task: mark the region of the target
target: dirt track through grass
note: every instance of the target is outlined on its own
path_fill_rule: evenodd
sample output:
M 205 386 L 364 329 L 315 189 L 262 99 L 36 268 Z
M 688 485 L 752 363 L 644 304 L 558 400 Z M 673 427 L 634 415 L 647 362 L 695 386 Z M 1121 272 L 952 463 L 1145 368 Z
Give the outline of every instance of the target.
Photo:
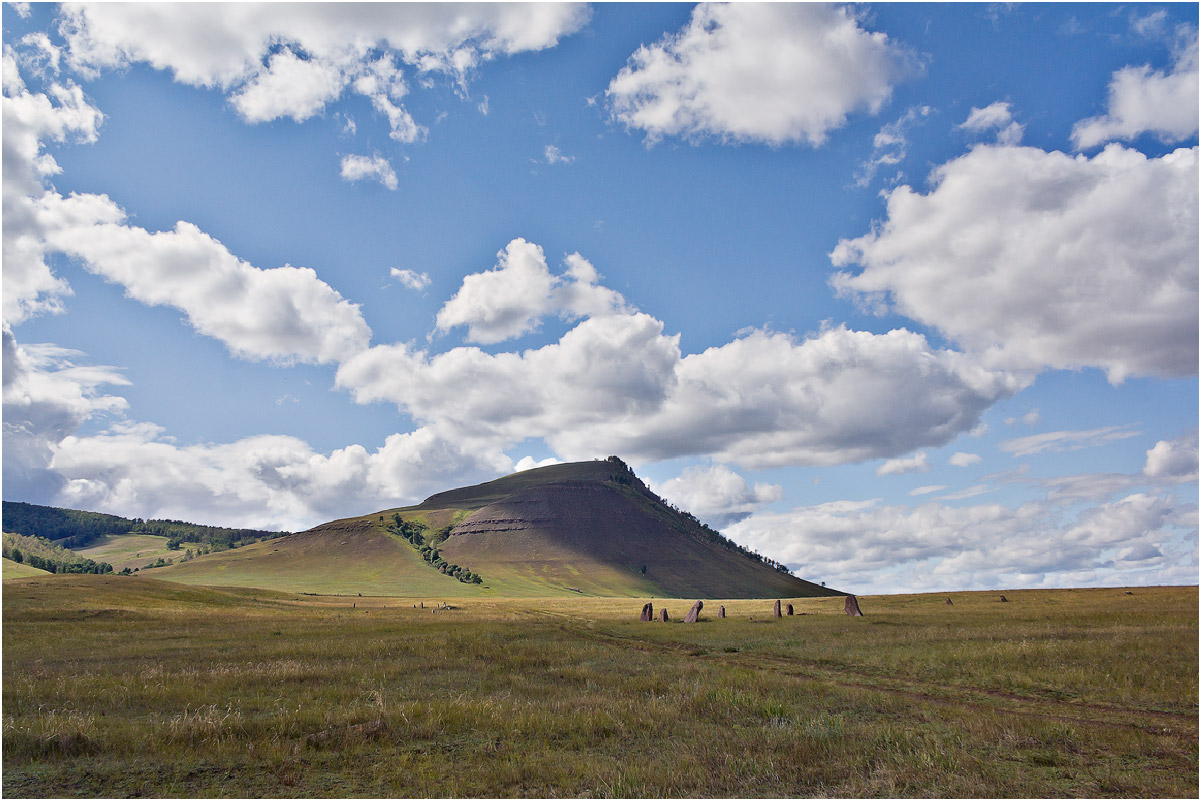
M 992 689 L 913 681 L 864 671 L 845 665 L 834 668 L 804 659 L 721 653 L 688 654 L 730 668 L 774 671 L 803 680 L 817 679 L 842 687 L 891 693 L 923 702 L 941 704 L 958 708 L 973 708 L 1060 722 L 1088 725 L 1136 728 L 1154 734 L 1162 733 L 1166 724 L 1182 730 L 1196 727 L 1195 715 L 1118 705 L 1026 697 L 1016 693 Z M 678 653 L 681 647 L 629 636 L 619 636 L 590 631 L 586 634 L 577 629 L 570 634 L 605 642 L 612 642 L 642 651 L 657 650 Z M 541 613 L 562 618 L 565 614 Z M 565 626 L 561 628 L 567 635 L 571 629 Z M 587 628 L 591 621 L 582 621 Z
M 714 619 L 718 602 L 708 602 L 698 625 L 638 623 L 642 599 L 430 600 L 314 597 L 235 589 L 222 591 L 116 577 L 56 577 L 7 583 L 4 588 L 4 794 L 8 796 L 1195 796 L 1197 788 L 1197 588 L 861 598 L 866 618 L 846 618 L 838 598 L 793 601 L 801 615 L 771 620 L 769 601 L 725 601 L 730 618 Z M 678 620 L 691 601 L 655 599 Z M 436 600 L 457 608 L 432 612 Z

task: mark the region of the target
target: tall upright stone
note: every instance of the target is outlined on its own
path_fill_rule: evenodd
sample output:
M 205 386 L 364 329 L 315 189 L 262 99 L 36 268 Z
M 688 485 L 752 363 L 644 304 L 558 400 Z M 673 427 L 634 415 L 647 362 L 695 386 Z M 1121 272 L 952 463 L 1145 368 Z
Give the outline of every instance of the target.
M 789 617 L 794 615 L 794 609 L 793 604 L 789 603 L 786 608 L 786 613 Z
M 698 621 L 700 612 L 703 607 L 703 602 L 699 600 L 691 607 L 684 620 L 685 623 L 695 623 Z
M 852 595 L 848 595 L 846 598 L 845 607 L 846 614 L 852 616 L 862 616 L 856 597 Z
M 659 615 L 660 622 L 668 622 L 669 618 L 666 608 L 661 608 Z
M 640 620 L 642 622 L 649 622 L 654 620 L 653 612 L 653 605 L 651 602 L 647 602 L 642 609 Z
M 725 608 L 724 605 L 719 606 L 718 617 L 724 619 L 726 616 Z
M 777 618 L 781 617 L 781 603 L 779 599 L 774 602 L 773 616 Z

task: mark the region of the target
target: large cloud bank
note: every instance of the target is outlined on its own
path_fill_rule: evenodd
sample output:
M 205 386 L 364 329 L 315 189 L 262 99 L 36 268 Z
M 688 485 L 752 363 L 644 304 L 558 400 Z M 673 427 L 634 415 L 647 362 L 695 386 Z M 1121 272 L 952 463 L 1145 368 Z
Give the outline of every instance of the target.
M 551 276 L 540 248 L 518 239 L 501 252 L 498 269 L 465 277 L 462 287 L 437 316 L 439 327 L 466 326 L 471 340 L 493 343 L 534 329 L 551 312 L 585 317 L 556 342 L 522 352 L 489 353 L 474 347 L 458 347 L 435 354 L 406 343 L 376 346 L 348 358 L 339 368 L 337 382 L 361 403 L 390 401 L 418 421 L 465 438 L 480 438 L 501 445 L 540 436 L 563 458 L 585 458 L 618 452 L 636 461 L 706 454 L 751 468 L 792 464 L 835 464 L 895 456 L 924 445 L 942 444 L 975 426 L 985 408 L 1024 386 L 1020 378 L 982 368 L 961 353 L 932 348 L 923 336 L 901 329 L 878 335 L 831 326 L 802 340 L 780 333 L 760 330 L 697 354 L 683 355 L 676 335 L 665 334 L 662 321 L 627 306 L 619 295 L 595 283 L 596 271 L 574 253 L 565 277 Z
M 410 90 L 404 66 L 416 75 L 448 74 L 464 88 L 470 70 L 495 57 L 545 49 L 580 28 L 589 19 L 588 7 L 576 3 L 486 4 L 297 3 L 284 7 L 274 4 L 155 4 L 90 3 L 63 5 L 61 29 L 67 40 L 69 65 L 87 75 L 140 62 L 171 72 L 178 82 L 201 87 L 218 87 L 228 94 L 231 104 L 246 121 L 254 123 L 285 117 L 303 122 L 349 91 L 370 99 L 375 110 L 389 120 L 392 139 L 412 143 L 426 131 L 406 110 L 403 99 Z
M 839 589 L 870 594 L 876 582 L 886 581 L 891 591 L 927 592 L 936 590 L 1055 586 L 1118 582 L 1125 584 L 1195 583 L 1196 505 L 1182 504 L 1158 493 L 1133 493 L 1067 516 L 1053 501 L 1034 501 L 1013 509 L 1001 504 L 955 506 L 935 502 L 915 507 L 884 505 L 877 501 L 839 501 L 777 513 L 762 513 L 730 527 L 727 533 L 740 543 L 756 549 L 768 549 L 804 577 L 839 576 Z M 1193 567 L 1172 567 L 1189 563 L 1191 551 Z
M 1099 367 L 1116 383 L 1128 376 L 1195 376 L 1198 359 L 1198 172 L 1196 148 L 1178 150 L 1159 159 L 1113 144 L 1092 158 L 1023 147 L 980 146 L 936 169 L 926 195 L 902 185 L 887 197 L 887 219 L 867 235 L 839 242 L 831 257 L 836 266 L 862 268 L 838 272 L 831 281 L 838 292 L 876 309 L 889 309 L 933 327 L 993 365 L 1014 369 Z

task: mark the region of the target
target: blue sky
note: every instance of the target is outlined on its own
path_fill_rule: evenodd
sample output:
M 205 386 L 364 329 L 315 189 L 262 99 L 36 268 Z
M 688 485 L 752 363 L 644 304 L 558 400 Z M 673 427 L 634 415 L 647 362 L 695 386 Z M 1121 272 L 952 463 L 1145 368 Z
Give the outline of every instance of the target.
M 1188 583 L 1197 581 L 1197 5 L 1081 5 L 429 5 L 4 5 L 4 498 L 138 516 L 294 530 L 399 504 L 543 463 L 621 455 L 665 497 L 805 577 L 857 592 Z

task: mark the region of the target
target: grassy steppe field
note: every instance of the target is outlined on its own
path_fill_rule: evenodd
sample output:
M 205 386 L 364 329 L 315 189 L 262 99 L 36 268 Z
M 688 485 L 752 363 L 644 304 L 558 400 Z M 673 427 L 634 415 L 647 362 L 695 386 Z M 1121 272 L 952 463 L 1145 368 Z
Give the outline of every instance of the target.
M 691 602 L 665 599 L 673 623 L 638 623 L 642 599 L 441 599 L 350 598 L 314 597 L 261 590 L 202 588 L 138 577 L 72 575 L 6 580 L 3 590 L 3 794 L 8 797 L 85 796 L 724 796 L 1196 797 L 1198 788 L 1198 591 L 1196 587 L 1038 591 L 956 594 L 860 597 L 865 618 L 845 617 L 840 598 L 793 599 L 798 616 L 771 619 L 771 601 L 726 601 L 727 619 L 716 619 L 719 601 L 706 601 L 700 624 L 678 624 Z M 444 600 L 456 608 L 432 612 Z

